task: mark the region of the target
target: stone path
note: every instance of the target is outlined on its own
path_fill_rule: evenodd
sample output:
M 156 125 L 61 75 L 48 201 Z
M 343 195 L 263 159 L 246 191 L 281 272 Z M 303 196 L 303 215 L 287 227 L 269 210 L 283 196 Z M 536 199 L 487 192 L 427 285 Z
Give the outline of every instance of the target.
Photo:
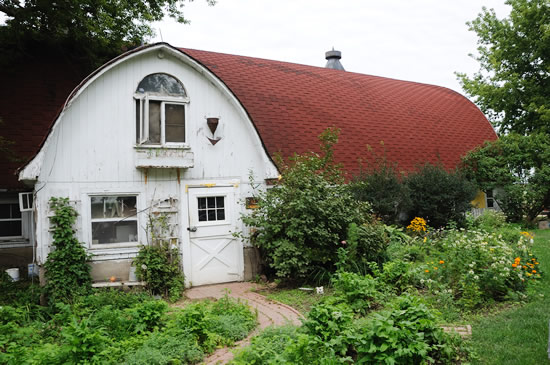
M 211 298 L 218 299 L 224 296 L 227 292 L 230 297 L 237 298 L 244 301 L 247 301 L 249 305 L 257 310 L 258 314 L 259 327 L 254 333 L 247 338 L 238 342 L 234 348 L 246 346 L 250 342 L 250 338 L 260 330 L 271 325 L 283 325 L 290 322 L 297 325 L 301 324 L 300 318 L 303 316 L 296 310 L 288 305 L 270 300 L 259 294 L 251 291 L 260 287 L 259 285 L 248 282 L 236 282 L 232 283 L 228 283 L 197 287 L 194 287 L 184 292 L 188 299 L 194 300 Z M 233 358 L 233 354 L 229 348 L 223 348 L 216 351 L 204 360 L 204 364 L 225 364 Z

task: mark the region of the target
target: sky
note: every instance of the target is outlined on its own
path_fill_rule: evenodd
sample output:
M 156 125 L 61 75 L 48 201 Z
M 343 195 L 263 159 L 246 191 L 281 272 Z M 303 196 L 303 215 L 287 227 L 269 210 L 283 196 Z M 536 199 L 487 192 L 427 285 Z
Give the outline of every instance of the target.
M 342 52 L 341 62 L 347 71 L 444 86 L 463 93 L 454 73 L 458 71 L 471 75 L 479 69 L 478 63 L 468 55 L 477 51 L 477 35 L 468 29 L 466 22 L 475 19 L 483 6 L 495 9 L 498 18 L 507 17 L 511 8 L 502 0 L 270 0 L 217 0 L 216 6 L 208 6 L 205 0 L 196 0 L 185 5 L 184 14 L 192 23 L 185 25 L 168 20 L 153 24 L 157 34 L 150 42 L 165 41 L 174 46 L 263 58 L 322 67 L 326 64 L 325 52 L 333 48 Z

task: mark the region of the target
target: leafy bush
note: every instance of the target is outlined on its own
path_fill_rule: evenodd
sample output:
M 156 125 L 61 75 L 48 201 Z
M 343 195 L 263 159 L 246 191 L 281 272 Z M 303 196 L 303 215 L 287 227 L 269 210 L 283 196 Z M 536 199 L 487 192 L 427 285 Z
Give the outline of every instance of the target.
M 459 354 L 451 339 L 438 325 L 434 316 L 418 298 L 406 295 L 399 298 L 391 310 L 374 314 L 357 324 L 358 329 L 354 341 L 354 347 L 356 351 L 356 363 L 381 364 L 411 364 L 434 363 L 455 363 Z
M 408 175 L 403 182 L 407 187 L 410 193 L 411 199 L 411 205 L 408 212 L 410 217 L 424 217 L 430 226 L 438 228 L 446 226 L 451 220 L 460 224 L 464 221 L 464 213 L 471 209 L 471 202 L 475 197 L 477 190 L 474 185 L 457 172 L 448 172 L 440 165 L 436 165 L 426 164 L 417 171 Z
M 377 291 L 378 282 L 369 275 L 362 276 L 354 273 L 346 272 L 337 272 L 332 282 L 338 296 L 342 297 L 354 312 L 364 314 L 378 306 L 382 295 Z
M 167 242 L 160 242 L 155 246 L 142 246 L 137 256 L 134 260 L 134 264 L 136 267 L 136 273 L 138 277 L 146 282 L 146 286 L 152 294 L 159 294 L 164 296 L 172 301 L 174 301 L 180 298 L 185 285 L 184 278 L 180 265 L 180 257 L 178 248 L 173 246 Z
M 355 198 L 361 201 L 365 201 L 369 203 L 375 215 L 381 219 L 387 224 L 392 224 L 399 223 L 399 219 L 400 213 L 407 211 L 410 201 L 410 196 L 406 185 L 402 184 L 401 178 L 398 174 L 395 167 L 384 160 L 382 160 L 374 166 L 362 171 L 359 175 L 354 177 L 350 186 Z
M 51 222 L 53 226 L 53 240 L 52 245 L 56 248 L 50 252 L 44 265 L 46 281 L 45 291 L 47 294 L 50 305 L 57 302 L 69 302 L 77 297 L 85 295 L 91 292 L 91 285 L 92 281 L 90 273 L 91 269 L 87 262 L 89 258 L 82 244 L 76 238 L 73 226 L 76 220 L 77 214 L 76 210 L 69 204 L 68 198 L 58 198 L 52 197 L 50 200 L 50 207 L 55 214 L 51 217 Z
M 529 240 L 522 236 L 512 244 L 504 240 L 501 234 L 482 231 L 449 231 L 447 235 L 436 243 L 440 251 L 439 257 L 429 262 L 425 266 L 426 283 L 436 282 L 446 284 L 463 307 L 472 309 L 493 300 L 500 301 L 505 300 L 511 293 L 524 291 L 528 280 L 540 279 L 540 273 L 535 268 L 536 257 L 529 255 Z
M 290 325 L 279 327 L 269 327 L 263 330 L 261 334 L 252 338 L 250 346 L 244 348 L 236 353 L 235 357 L 231 364 L 238 365 L 261 364 L 289 364 L 284 353 L 292 343 L 295 342 L 299 334 L 298 327 Z
M 204 353 L 198 344 L 196 340 L 189 332 L 185 331 L 154 332 L 144 343 L 138 350 L 130 354 L 126 359 L 125 364 L 132 365 L 161 365 L 184 364 L 191 364 L 198 363 L 204 357 Z
M 253 228 L 252 243 L 259 248 L 266 263 L 277 277 L 287 279 L 302 279 L 307 277 L 317 268 L 332 269 L 335 263 L 337 246 L 346 236 L 346 230 L 350 223 L 363 221 L 364 213 L 363 205 L 356 201 L 343 181 L 340 170 L 332 161 L 332 149 L 337 140 L 338 132 L 328 129 L 320 136 L 323 156 L 313 153 L 291 157 L 290 166 L 280 162 L 281 180 L 277 186 L 265 192 L 258 192 L 258 207 L 251 214 L 242 217 L 243 222 L 248 226 Z
M 349 306 L 345 303 L 340 302 L 338 298 L 334 300 L 329 299 L 313 306 L 308 314 L 306 319 L 303 324 L 308 333 L 318 337 L 322 340 L 328 341 L 341 335 L 351 328 L 353 317 L 353 312 Z
M 389 238 L 384 225 L 375 221 L 359 225 L 352 223 L 350 224 L 347 231 L 347 238 L 344 247 L 347 255 L 346 262 L 343 269 L 354 272 L 365 273 L 365 268 L 368 262 L 376 262 L 380 264 L 385 261 L 387 257 L 386 252 L 389 242 Z

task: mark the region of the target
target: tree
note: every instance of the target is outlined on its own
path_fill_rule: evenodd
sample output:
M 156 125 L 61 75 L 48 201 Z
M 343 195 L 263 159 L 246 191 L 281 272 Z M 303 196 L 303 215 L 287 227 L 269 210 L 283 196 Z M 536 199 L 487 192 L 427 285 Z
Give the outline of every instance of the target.
M 315 270 L 321 268 L 331 270 L 337 260 L 337 250 L 341 241 L 345 239 L 349 223 L 362 223 L 365 217 L 362 204 L 356 201 L 343 181 L 340 169 L 332 162 L 333 147 L 338 137 L 338 131 L 329 129 L 320 135 L 322 154 L 311 153 L 292 157 L 288 165 L 280 160 L 281 179 L 278 185 L 264 192 L 258 192 L 258 208 L 248 215 L 242 217 L 243 222 L 253 231 L 251 242 L 260 249 L 263 258 L 269 267 L 280 279 L 304 279 Z
M 468 23 L 469 29 L 478 35 L 478 55 L 473 57 L 480 63 L 480 70 L 471 77 L 461 73 L 456 73 L 464 90 L 476 103 L 501 133 L 512 132 L 526 134 L 536 131 L 550 132 L 550 0 L 507 0 L 506 3 L 512 7 L 509 17 L 499 20 L 494 11 L 484 8 L 475 20 Z
M 409 218 L 416 217 L 425 218 L 430 226 L 439 228 L 445 226 L 452 221 L 460 224 L 464 218 L 464 213 L 471 209 L 471 202 L 475 197 L 477 190 L 474 185 L 470 182 L 458 171 L 446 171 L 442 165 L 434 165 L 427 163 L 414 172 L 410 173 L 402 182 L 406 185 L 410 195 Z
M 550 135 L 543 133 L 537 133 L 526 136 L 515 133 L 502 136 L 499 140 L 486 143 L 484 146 L 470 152 L 463 159 L 462 168 L 469 178 L 476 183 L 479 188 L 484 191 L 496 189 L 494 197 L 500 207 L 506 215 L 509 221 L 520 222 L 525 218 L 532 223 L 545 207 L 550 206 Z
M 126 48 L 139 45 L 154 34 L 150 22 L 162 20 L 167 15 L 182 23 L 186 23 L 182 9 L 186 0 L 58 0 L 54 1 L 42 0 L 0 0 L 0 12 L 7 16 L 6 24 L 0 26 L 0 52 L 19 55 L 31 52 L 38 46 L 41 50 L 46 46 L 51 53 L 61 50 L 96 65 L 118 54 Z M 214 4 L 215 0 L 205 0 L 210 4 Z

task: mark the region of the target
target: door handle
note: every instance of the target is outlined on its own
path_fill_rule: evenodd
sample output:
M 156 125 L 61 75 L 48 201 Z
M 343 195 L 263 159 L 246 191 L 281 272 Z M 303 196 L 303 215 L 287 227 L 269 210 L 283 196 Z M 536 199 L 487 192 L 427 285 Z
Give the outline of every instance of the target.
M 195 232 L 197 231 L 197 227 L 188 227 L 187 230 L 191 232 Z

